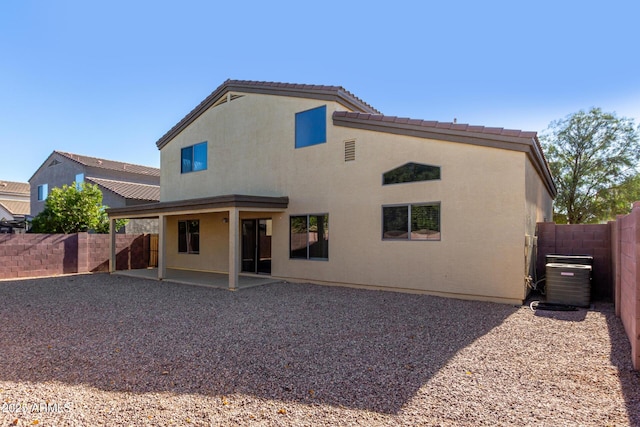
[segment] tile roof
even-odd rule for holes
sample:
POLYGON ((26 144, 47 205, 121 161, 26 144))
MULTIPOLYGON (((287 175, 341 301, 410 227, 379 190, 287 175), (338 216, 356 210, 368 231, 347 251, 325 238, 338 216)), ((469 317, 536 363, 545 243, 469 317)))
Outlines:
POLYGON ((234 80, 228 79, 217 88, 206 98, 156 142, 156 146, 160 149, 219 100, 228 92, 245 93, 255 93, 272 95, 318 99, 338 102, 351 110, 369 113, 378 114, 377 110, 341 86, 317 85, 241 80, 234 80))
POLYGON ((9 212, 14 216, 19 215, 30 215, 30 201, 4 200, 0 200, 0 206, 2 206, 9 212))
POLYGON ((110 191, 127 199, 153 201, 159 201, 160 197, 160 186, 112 180, 90 177, 85 177, 85 181, 96 184, 110 191))
POLYGON ((318 85, 289 83, 258 81, 238 80, 233 80, 227 79, 222 86, 226 86, 228 90, 240 92, 249 92, 253 87, 256 93, 271 93, 279 95, 286 95, 296 97, 314 97, 311 95, 326 95, 326 99, 332 99, 335 97, 341 97, 343 101, 347 101, 357 107, 356 110, 363 110, 370 113, 380 113, 379 111, 352 93, 341 86, 329 85, 318 85))
POLYGON ((80 164, 85 166, 105 169, 117 171, 125 171, 131 173, 160 177, 160 169, 147 166, 133 164, 105 159, 81 155, 66 152, 54 151, 56 153, 80 164))
POLYGON ((371 114, 355 112, 337 111, 332 115, 335 117, 342 117, 374 122, 383 122, 386 124, 392 124, 399 125, 403 127, 414 127, 436 131, 451 131, 470 132, 491 135, 496 135, 520 138, 534 138, 538 134, 535 132, 507 129, 495 127, 489 127, 447 122, 443 122, 415 119, 393 116, 388 116, 377 114, 371 114))
POLYGON ((30 195, 30 184, 28 183, 5 181, 0 180, 0 194, 5 194, 12 193, 10 194, 30 195))

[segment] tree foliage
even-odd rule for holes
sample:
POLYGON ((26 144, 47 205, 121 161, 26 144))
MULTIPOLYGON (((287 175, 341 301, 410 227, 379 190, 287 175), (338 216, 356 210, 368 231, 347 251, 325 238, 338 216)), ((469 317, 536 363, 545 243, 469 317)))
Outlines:
POLYGON ((632 119, 618 117, 613 113, 606 113, 597 107, 587 112, 581 110, 560 120, 552 122, 541 136, 541 140, 558 189, 558 193, 555 203, 554 221, 561 223, 595 223, 614 218, 618 214, 627 213, 631 204, 638 196, 638 162, 640 155, 639 132, 632 119))
MULTIPOLYGON (((79 188, 74 184, 52 189, 46 200, 44 210, 33 219, 31 231, 38 233, 62 233, 67 234, 80 232, 93 231, 99 233, 109 233, 109 221, 105 210, 107 207, 102 204, 102 194, 97 185, 82 183, 79 188)), ((125 224, 119 223, 118 228, 125 224)))

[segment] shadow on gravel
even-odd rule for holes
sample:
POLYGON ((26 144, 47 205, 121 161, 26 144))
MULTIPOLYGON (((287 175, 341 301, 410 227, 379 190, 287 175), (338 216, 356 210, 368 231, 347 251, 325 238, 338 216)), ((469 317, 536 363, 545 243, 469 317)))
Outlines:
POLYGON ((611 353, 611 363, 618 368, 618 375, 626 404, 626 409, 629 419, 629 425, 634 426, 640 426, 640 373, 633 370, 631 354, 631 346, 625 332, 621 319, 615 315, 613 304, 609 304, 609 310, 600 310, 606 317, 608 329, 611 339, 612 344, 611 353))
POLYGON ((535 316, 540 317, 563 321, 574 322, 581 322, 585 320, 588 310, 584 308, 579 308, 574 311, 559 311, 547 310, 539 309, 535 310, 535 316))
MULTIPOLYGON (((81 384, 109 391, 193 393, 216 396, 244 393, 265 399, 276 399, 314 405, 319 403, 396 414, 409 399, 459 351, 500 324, 519 308, 510 305, 454 300, 429 296, 322 286, 279 283, 235 292, 99 274, 0 283, 0 340, 0 380, 38 382, 57 381, 69 384, 81 384)), ((638 377, 628 375, 627 386, 638 377)))

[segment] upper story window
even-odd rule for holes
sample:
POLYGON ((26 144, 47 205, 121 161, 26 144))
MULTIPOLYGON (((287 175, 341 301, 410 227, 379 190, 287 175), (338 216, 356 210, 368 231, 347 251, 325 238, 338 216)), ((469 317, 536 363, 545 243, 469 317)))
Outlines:
POLYGON ((327 142, 326 141, 326 106, 323 106, 295 114, 295 148, 300 148, 327 142))
POLYGON ((43 184, 38 186, 38 201, 43 201, 47 199, 48 193, 48 184, 43 184))
POLYGON ((383 185, 411 182, 434 180, 440 180, 440 167, 410 162, 394 169, 383 174, 383 185))
POLYGON ((181 151, 181 173, 193 172, 207 169, 207 142, 205 141, 191 146, 182 148, 181 151))
POLYGON ((84 174, 82 173, 75 175, 75 185, 77 190, 79 191, 82 189, 82 185, 84 181, 84 174))

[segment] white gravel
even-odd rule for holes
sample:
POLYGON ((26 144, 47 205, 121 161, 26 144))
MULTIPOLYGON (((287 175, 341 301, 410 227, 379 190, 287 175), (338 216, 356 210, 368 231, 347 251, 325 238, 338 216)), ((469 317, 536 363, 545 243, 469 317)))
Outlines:
POLYGON ((301 284, 278 283, 235 292, 102 274, 0 282, 0 425, 56 425, 60 426, 127 425, 386 426, 392 425, 475 426, 482 425, 535 426, 609 426, 640 425, 640 377, 631 368, 629 343, 611 304, 597 303, 593 309, 574 312, 532 312, 529 308, 418 295, 301 284))

